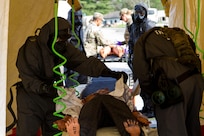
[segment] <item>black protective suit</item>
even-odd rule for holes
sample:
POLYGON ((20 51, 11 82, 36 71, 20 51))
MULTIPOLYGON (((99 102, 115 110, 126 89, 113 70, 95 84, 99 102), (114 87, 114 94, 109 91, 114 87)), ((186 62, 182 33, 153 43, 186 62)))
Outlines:
MULTIPOLYGON (((76 47, 76 45, 78 49, 85 53, 84 45, 84 41, 83 26, 82 19, 83 15, 82 10, 77 10, 79 11, 74 11, 74 31, 74 33, 72 29, 72 36, 67 40, 71 42, 70 43, 76 47)), ((67 21, 70 22, 71 25, 73 23, 72 20, 72 13, 73 15, 72 11, 74 10, 70 9, 68 13, 68 16, 67 21)))
MULTIPOLYGON (((72 27, 72 34, 70 38, 68 40, 69 42, 84 53, 86 54, 84 47, 84 42, 83 38, 84 36, 83 31, 82 14, 82 10, 74 11, 74 14, 71 12, 74 10, 70 9, 68 12, 68 16, 67 21, 71 23, 70 24, 74 25, 72 27), (72 15, 74 15, 74 21, 72 19, 72 15)), ((86 84, 88 80, 88 78, 87 76, 76 73, 76 72, 69 69, 65 69, 67 77, 65 82, 65 86, 68 87, 72 87, 77 85, 76 81, 81 84, 86 84)))
MULTIPOLYGON (((140 4, 135 5, 135 11, 136 13, 138 9, 140 13, 142 9, 145 12, 144 17, 141 19, 140 19, 138 14, 135 13, 131 16, 133 16, 133 22, 130 28, 130 38, 128 43, 129 49, 129 55, 128 64, 131 70, 133 71, 132 65, 133 53, 134 47, 136 43, 140 36, 150 29, 154 27, 156 23, 148 19, 147 16, 148 9, 146 4, 142 3, 138 3, 140 4)), ((151 101, 151 99, 145 92, 141 92, 140 95, 142 98, 144 102, 144 106, 141 112, 148 117, 150 117, 154 116, 153 109, 153 105, 151 101)), ((140 65, 137 66, 140 67, 140 65)))
MULTIPOLYGON (((185 76, 184 80, 179 83, 183 96, 183 100, 176 104, 174 104, 169 107, 163 109, 158 105, 155 106, 155 115, 157 122, 159 136, 199 136, 201 135, 199 115, 200 108, 202 100, 202 96, 204 87, 204 81, 201 74, 198 72, 193 73, 193 74, 185 76)), ((139 79, 141 90, 145 92, 150 95, 155 91, 152 87, 154 86, 152 83, 152 76, 151 71, 155 71, 159 68, 162 68, 166 74, 168 79, 175 79, 190 69, 188 66, 183 65, 174 59, 162 59, 164 57, 172 57, 176 59, 177 55, 176 51, 170 39, 169 41, 168 38, 163 38, 165 37, 165 33, 159 30, 155 29, 146 39, 147 33, 146 33, 139 39, 134 48, 133 69, 134 77, 139 79), (160 57, 161 59, 156 59, 160 57)))
MULTIPOLYGON (((55 134, 59 132, 58 130, 52 127, 53 122, 61 118, 52 115, 55 111, 55 103, 53 102, 53 98, 57 97, 57 93, 53 86, 53 82, 61 78, 53 72, 53 67, 60 63, 61 59, 53 53, 51 49, 51 45, 53 38, 55 27, 55 22, 54 18, 53 18, 41 28, 39 36, 29 37, 19 51, 17 60, 16 65, 18 69, 20 78, 22 79, 23 87, 17 90, 17 114, 18 118, 17 127, 17 136, 32 136, 36 135, 37 131, 41 127, 43 136, 50 136, 55 134)), ((104 63, 97 59, 93 57, 87 58, 84 53, 83 53, 72 45, 68 43, 63 46, 57 46, 56 42, 56 50, 62 54, 67 60, 66 64, 63 65, 67 68, 71 69, 80 73, 94 77, 103 76, 108 76, 116 78, 121 78, 121 73, 114 72, 107 68, 104 63)), ((58 17, 58 37, 67 41, 67 39, 70 35, 67 33, 70 31, 71 27, 67 20, 62 18, 58 17), (61 33, 66 32, 61 35, 61 33)))
POLYGON ((143 18, 141 20, 138 15, 134 15, 137 13, 133 13, 132 16, 133 22, 128 30, 129 30, 130 34, 130 38, 128 42, 129 52, 129 57, 128 64, 132 71, 132 61, 134 46, 140 36, 150 29, 156 25, 156 23, 152 21, 147 18, 148 9, 147 5, 143 3, 138 3, 140 4, 135 5, 135 12, 136 12, 138 7, 141 7, 145 12, 145 14, 143 18))

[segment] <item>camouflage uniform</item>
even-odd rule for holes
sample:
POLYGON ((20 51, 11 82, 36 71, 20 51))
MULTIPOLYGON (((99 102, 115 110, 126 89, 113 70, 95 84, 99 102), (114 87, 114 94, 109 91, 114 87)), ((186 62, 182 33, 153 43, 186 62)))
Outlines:
POLYGON ((128 23, 127 22, 126 27, 124 35, 125 42, 128 44, 129 39, 130 35, 130 31, 131 23, 128 23))
POLYGON ((128 8, 123 8, 122 10, 121 8, 120 15, 120 20, 122 20, 125 22, 126 22, 126 26, 124 36, 124 38, 127 45, 129 40, 130 34, 130 29, 132 22, 133 24, 132 17, 132 11, 127 9, 128 8), (124 20, 123 19, 124 14, 127 20, 124 20))
POLYGON ((107 40, 105 40, 105 39, 100 28, 101 27, 95 26, 97 25, 93 22, 91 22, 85 31, 85 39, 84 37, 85 41, 84 45, 86 53, 86 54, 88 57, 91 56, 97 56, 98 52, 98 47, 101 46, 107 46, 111 43, 107 40))

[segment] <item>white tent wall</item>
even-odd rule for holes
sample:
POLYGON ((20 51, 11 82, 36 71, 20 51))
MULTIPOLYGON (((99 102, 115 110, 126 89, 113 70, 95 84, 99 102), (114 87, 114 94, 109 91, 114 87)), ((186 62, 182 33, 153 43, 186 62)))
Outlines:
MULTIPOLYGON (((199 28, 198 36, 195 38, 197 38, 197 42, 198 48, 204 52, 204 41, 202 38, 204 35, 204 26, 202 25, 204 22, 204 7, 203 9, 204 4, 203 4, 202 0, 198 1, 199 0, 185 0, 185 4, 183 0, 167 0, 170 2, 169 19, 169 26, 172 27, 179 27, 185 29, 184 25, 185 23, 186 28, 189 30, 196 36, 196 30, 199 28), (199 27, 198 17, 200 11, 200 26, 199 27), (184 13, 184 8, 185 10, 185 16, 184 13)), ((202 64, 202 74, 204 71, 204 54, 202 54, 198 49, 197 51, 200 55, 201 60, 202 64)), ((204 98, 201 107, 200 117, 204 117, 204 98)), ((204 120, 202 119, 200 119, 201 125, 204 125, 204 120)))
MULTIPOLYGON (((199 28, 198 36, 196 37, 198 46, 203 52, 204 50, 204 40, 200 39, 204 36, 204 26, 202 25, 204 22, 204 11, 203 4, 202 0, 198 1, 199 0, 179 0, 168 0, 170 4, 169 17, 169 26, 172 27, 179 27, 185 29, 187 28, 195 37, 196 35, 196 30, 199 28), (199 14, 197 13, 200 12, 200 25, 199 27, 198 16, 199 14), (199 12, 199 7, 200 7, 200 11, 199 12), (186 26, 186 28, 185 27, 183 26, 186 26), (185 3, 183 2, 185 1, 185 3), (199 5, 198 3, 199 1, 199 5)), ((198 49, 197 51, 200 55, 200 57, 202 61, 202 72, 204 72, 204 57, 198 49)))
MULTIPOLYGON (((7 89, 5 90, 9 90, 10 86, 11 86, 15 83, 20 80, 18 77, 18 72, 16 67, 15 64, 17 56, 18 50, 23 44, 28 36, 34 35, 36 28, 40 28, 47 22, 52 18, 54 17, 54 0, 12 0, 11 2, 10 0, 9 15, 9 28, 6 30, 9 30, 8 35, 8 56, 7 63, 6 62, 1 65, 0 66, 7 64, 7 89)), ((13 119, 9 111, 7 109, 6 111, 6 118, 7 126, 11 123, 12 123, 13 119)), ((16 110, 16 101, 14 101, 12 107, 15 112, 16 110)), ((10 98, 10 94, 8 92, 7 94, 7 103, 10 98)), ((2 74, 6 74, 5 69, 2 74)), ((14 100, 15 98, 16 94, 14 92, 14 100)), ((6 76, 0 76, 5 78, 6 80, 6 76)), ((6 95, 1 95, 5 98, 6 95)), ((15 91, 15 88, 11 88, 14 89, 15 91)))
POLYGON ((1 53, 0 54, 0 88, 1 88, 0 93, 0 98, 1 96, 0 103, 1 107, 0 112, 1 117, 0 122, 0 136, 4 136, 5 132, 6 124, 6 89, 6 84, 7 78, 6 73, 7 63, 7 59, 8 39, 8 21, 9 5, 9 1, 7 0, 0 0, 1 5, 0 6, 0 32, 1 34, 0 39, 1 43, 0 48, 1 53))

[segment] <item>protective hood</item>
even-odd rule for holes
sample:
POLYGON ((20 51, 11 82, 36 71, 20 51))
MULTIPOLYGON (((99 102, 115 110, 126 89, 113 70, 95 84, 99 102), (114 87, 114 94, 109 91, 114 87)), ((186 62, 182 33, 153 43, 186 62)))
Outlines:
MULTIPOLYGON (((47 44, 50 36, 53 35, 54 37, 55 31, 55 18, 53 18, 41 28, 38 39, 39 44, 40 48, 44 49, 49 47, 47 45, 47 44)), ((66 33, 67 31, 67 39, 71 36, 70 31, 71 33, 71 26, 69 22, 63 18, 59 17, 58 18, 58 37, 62 31, 63 33, 65 29, 66 33)))
MULTIPOLYGON (((75 11, 74 14, 75 17, 74 18, 75 20, 74 21, 75 25, 80 26, 82 25, 82 19, 83 13, 82 15, 82 10, 77 10, 79 11, 75 11)), ((70 9, 68 13, 68 17, 67 19, 71 25, 72 21, 72 9, 70 9)))
POLYGON ((140 23, 147 19, 148 9, 147 5, 144 3, 138 3, 140 4, 136 4, 134 8, 134 13, 132 15, 132 19, 134 23, 140 23))

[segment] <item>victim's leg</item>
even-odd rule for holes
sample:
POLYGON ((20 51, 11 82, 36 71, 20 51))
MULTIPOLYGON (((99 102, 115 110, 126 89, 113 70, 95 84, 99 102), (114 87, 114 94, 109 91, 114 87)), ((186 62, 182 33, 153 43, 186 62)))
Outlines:
POLYGON ((127 120, 128 119, 135 120, 135 118, 127 105, 122 101, 117 99, 112 96, 108 95, 104 95, 103 98, 103 104, 104 106, 107 110, 113 120, 115 124, 118 129, 118 130, 121 135, 122 136, 127 136, 129 135, 125 129, 124 124, 123 126, 123 122, 127 120))
POLYGON ((99 94, 99 96, 96 96, 90 101, 85 104, 84 105, 81 110, 79 117, 80 131, 80 136, 95 136, 96 134, 96 133, 98 126, 98 122, 100 122, 101 114, 102 114, 101 103, 102 99, 99 94))
POLYGON ((65 124, 67 131, 68 135, 71 136, 80 136, 80 126, 78 122, 78 118, 70 118, 65 124))

